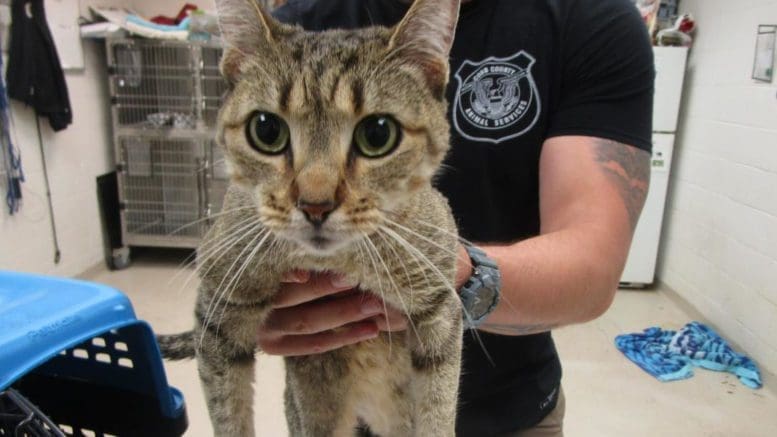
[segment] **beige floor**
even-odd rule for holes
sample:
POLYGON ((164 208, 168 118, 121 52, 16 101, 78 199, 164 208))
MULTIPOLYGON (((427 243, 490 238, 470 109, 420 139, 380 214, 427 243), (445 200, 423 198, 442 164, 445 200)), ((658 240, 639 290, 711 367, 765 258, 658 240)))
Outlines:
MULTIPOLYGON (((678 328, 693 319, 661 291, 620 291, 610 311, 594 323, 562 329, 554 333, 564 366, 564 385, 567 397, 566 435, 599 437, 648 436, 777 436, 777 400, 774 375, 765 375, 767 388, 755 391, 742 386, 734 376, 699 370, 695 377, 684 381, 669 383, 658 382, 625 359, 613 346, 613 338, 620 333, 641 331, 645 327, 657 325, 666 328, 678 328)), ((166 333, 187 329, 191 324, 196 278, 184 285, 192 270, 181 270, 179 264, 184 257, 153 253, 136 257, 130 269, 117 272, 98 270, 87 273, 86 278, 114 286, 130 296, 139 318, 149 321, 157 332, 166 333)), ((282 409, 283 371, 280 359, 259 355, 255 402, 257 435, 274 437, 287 435, 282 409)), ((186 399, 190 424, 187 436, 210 436, 209 422, 194 363, 166 363, 170 384, 181 389, 186 399)))

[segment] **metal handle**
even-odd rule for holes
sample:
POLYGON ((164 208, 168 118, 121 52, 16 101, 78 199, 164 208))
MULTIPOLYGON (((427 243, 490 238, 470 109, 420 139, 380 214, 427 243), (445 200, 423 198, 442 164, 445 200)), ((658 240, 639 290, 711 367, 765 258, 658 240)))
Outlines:
POLYGON ((116 171, 119 173, 124 173, 127 168, 128 160, 128 152, 126 146, 122 143, 120 143, 119 148, 120 156, 119 160, 116 165, 116 171))
POLYGON ((203 158, 195 157, 195 174, 198 206, 198 210, 200 214, 201 218, 204 210, 204 196, 203 192, 204 180, 203 176, 204 170, 203 166, 204 162, 203 158))
MULTIPOLYGON (((197 180, 200 217, 201 219, 210 218, 211 209, 208 192, 208 181, 207 177, 210 166, 210 161, 206 158, 196 158, 197 166, 197 180)), ((210 225, 210 220, 205 221, 210 225)))

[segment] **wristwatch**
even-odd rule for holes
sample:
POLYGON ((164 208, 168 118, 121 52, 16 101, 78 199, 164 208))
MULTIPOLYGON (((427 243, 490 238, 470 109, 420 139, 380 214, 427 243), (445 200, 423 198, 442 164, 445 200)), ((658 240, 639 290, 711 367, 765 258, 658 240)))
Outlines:
POLYGON ((484 321, 496 308, 500 300, 501 276, 498 266, 484 251, 468 243, 463 244, 471 260, 473 268, 473 273, 467 281, 461 288, 459 292, 463 307, 464 324, 466 329, 474 329, 480 326, 484 321))

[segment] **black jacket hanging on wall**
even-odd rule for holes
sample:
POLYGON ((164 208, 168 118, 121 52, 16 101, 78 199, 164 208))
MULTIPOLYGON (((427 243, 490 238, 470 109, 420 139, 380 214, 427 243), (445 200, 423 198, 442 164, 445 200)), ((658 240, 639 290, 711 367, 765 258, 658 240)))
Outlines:
POLYGON ((43 0, 13 0, 11 5, 12 17, 7 75, 7 84, 9 97, 23 102, 33 107, 39 116, 48 117, 51 126, 56 132, 65 129, 72 121, 72 116, 67 87, 54 42, 46 21, 43 0))

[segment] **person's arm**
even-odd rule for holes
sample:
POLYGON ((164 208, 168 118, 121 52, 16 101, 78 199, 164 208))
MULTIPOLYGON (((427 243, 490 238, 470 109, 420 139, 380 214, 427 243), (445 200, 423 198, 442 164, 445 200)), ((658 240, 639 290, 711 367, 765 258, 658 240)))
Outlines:
MULTIPOLYGON (((650 153, 636 148, 601 138, 564 136, 548 139, 544 146, 540 163, 540 208, 542 228, 540 236, 509 245, 479 246, 498 262, 502 276, 502 300, 495 312, 490 315, 480 329, 489 332, 506 335, 525 335, 547 331, 560 326, 589 321, 603 314, 611 304, 624 267, 634 229, 646 197, 650 174, 650 153)), ((466 261, 460 263, 459 285, 466 281, 470 268, 466 261)))
POLYGON ((523 335, 547 331, 555 327, 592 320, 602 314, 611 304, 624 267, 633 232, 646 197, 650 173, 650 142, 655 68, 650 40, 640 16, 629 0, 614 0, 606 2, 584 1, 570 3, 569 18, 561 35, 562 55, 560 68, 561 92, 557 105, 549 114, 548 138, 543 146, 539 171, 540 193, 540 235, 514 244, 485 247, 486 252, 498 261, 503 277, 502 302, 487 320, 484 330, 505 335, 523 335))
MULTIPOLYGON (((525 335, 547 331, 560 326, 588 321, 601 315, 610 306, 621 275, 634 229, 645 199, 649 182, 650 156, 648 152, 609 140, 590 137, 556 137, 545 142, 540 164, 541 235, 512 245, 481 246, 499 264, 503 279, 501 303, 480 328, 485 331, 505 335, 525 335)), ((408 324, 400 311, 389 307, 387 318, 380 301, 374 296, 366 298, 360 293, 343 292, 353 286, 333 284, 330 276, 311 277, 305 272, 289 275, 266 323, 258 329, 258 344, 268 354, 289 356, 321 353, 375 337, 380 330, 404 330, 408 324)), ((468 258, 462 247, 456 285, 461 286, 472 273, 468 258)))

